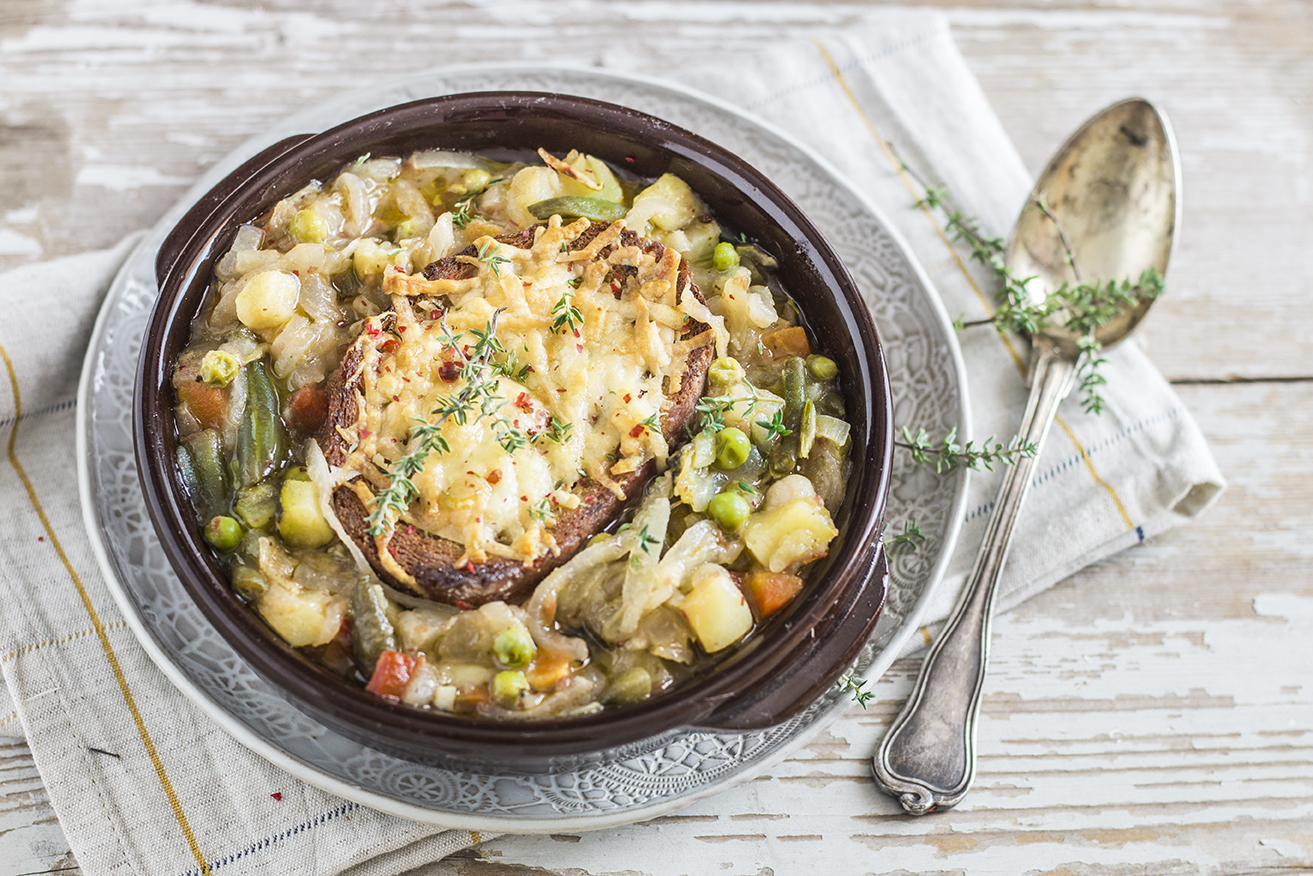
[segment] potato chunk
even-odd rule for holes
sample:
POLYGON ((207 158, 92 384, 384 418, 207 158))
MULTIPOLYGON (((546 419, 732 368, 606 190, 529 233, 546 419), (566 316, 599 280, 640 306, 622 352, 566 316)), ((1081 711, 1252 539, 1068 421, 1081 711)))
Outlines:
POLYGON ((296 276, 282 271, 268 270, 255 274, 238 293, 235 304, 238 318, 245 326, 257 330, 276 328, 287 322, 295 313, 300 292, 300 282, 296 276))
POLYGON ((827 555, 828 543, 839 533, 824 505, 815 494, 792 499, 784 503, 753 514, 745 525, 744 539, 748 549, 756 560, 772 572, 780 572, 796 564, 803 564, 827 555))
POLYGON ((690 591, 679 602, 679 607, 704 650, 712 654, 731 645, 747 634, 753 624, 753 616, 744 596, 727 571, 718 565, 706 564, 694 573, 690 591))

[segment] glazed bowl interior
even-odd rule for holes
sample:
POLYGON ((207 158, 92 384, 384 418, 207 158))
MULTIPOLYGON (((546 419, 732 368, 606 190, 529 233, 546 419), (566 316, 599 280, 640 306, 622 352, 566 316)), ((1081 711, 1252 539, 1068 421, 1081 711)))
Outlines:
POLYGON ((199 607, 251 666, 305 712, 352 739, 412 760, 535 772, 553 770, 606 753, 654 746, 677 728, 750 729, 774 725, 804 710, 849 666, 875 625, 887 583, 879 537, 888 481, 892 436, 888 377, 874 326, 849 273, 806 216, 771 182, 740 159, 701 138, 642 113, 582 98, 531 93, 488 92, 429 99, 386 109, 322 133, 284 140, 247 162, 202 198, 165 240, 157 264, 160 293, 148 326, 137 378, 134 433, 137 462, 149 512, 170 561, 199 607), (328 179, 360 154, 403 156, 421 148, 473 152, 496 158, 524 158, 540 147, 560 155, 574 148, 601 158, 625 173, 648 179, 672 172, 690 184, 722 226, 744 235, 779 261, 778 279, 797 302, 810 334, 842 367, 844 400, 852 431, 852 470, 843 504, 834 517, 840 534, 828 557, 811 570, 806 590, 707 675, 638 705, 572 718, 509 723, 466 718, 387 702, 333 674, 284 643, 236 596, 193 521, 193 511, 175 470, 177 441, 173 418, 172 367, 207 296, 215 262, 229 246, 236 230, 312 180, 328 179))

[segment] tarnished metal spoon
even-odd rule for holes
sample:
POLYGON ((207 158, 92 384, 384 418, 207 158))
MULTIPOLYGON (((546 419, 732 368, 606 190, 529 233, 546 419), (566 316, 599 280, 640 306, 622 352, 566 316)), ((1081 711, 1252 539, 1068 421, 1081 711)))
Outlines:
MULTIPOLYGON (((1180 213, 1180 171, 1173 133, 1165 116, 1143 98, 1115 103, 1085 123, 1056 154, 1034 187, 1008 242, 1005 260, 1015 276, 1036 278, 1026 287, 1032 294, 1045 295, 1065 281, 1138 279, 1148 267, 1165 274, 1180 213)), ((974 777, 976 724, 989 644, 992 603, 1016 522, 1039 453, 1020 460, 1006 474, 974 568, 946 626, 927 655, 913 693, 880 745, 872 765, 877 783, 910 813, 919 815, 954 806, 965 796, 974 777)), ((1069 393, 1080 354, 1077 335, 1056 326, 1032 337, 1031 391, 1019 430, 1020 439, 1042 448, 1060 401, 1069 393)), ((1142 299, 1095 332, 1104 348, 1120 342, 1142 319, 1152 301, 1142 299)))

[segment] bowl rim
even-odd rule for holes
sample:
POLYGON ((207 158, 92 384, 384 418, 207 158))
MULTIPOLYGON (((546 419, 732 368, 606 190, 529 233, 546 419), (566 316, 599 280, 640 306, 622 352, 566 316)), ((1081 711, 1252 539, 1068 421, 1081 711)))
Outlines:
MULTIPOLYGON (((863 468, 863 484, 870 487, 870 472, 875 471, 874 504, 865 518, 850 520, 838 553, 848 561, 843 568, 833 556, 810 586, 807 604, 813 609, 846 585, 843 569, 879 550, 879 529, 891 476, 892 406, 888 374, 876 328, 846 268, 803 212, 768 179, 742 160, 695 134, 639 111, 587 98, 536 92, 466 92, 417 100, 369 113, 297 142, 290 150, 270 149, 277 157, 234 186, 229 185, 255 161, 241 167, 211 189, 211 194, 229 187, 175 251, 188 256, 179 263, 188 277, 170 269, 151 315, 139 362, 134 410, 134 448, 150 517, 171 564, 198 605, 252 668, 306 706, 328 688, 345 695, 362 722, 395 728, 417 724, 414 731, 436 741, 462 729, 478 735, 480 743, 544 746, 555 753, 568 753, 572 747, 559 744, 561 734, 603 729, 621 742, 651 737, 654 725, 663 730, 702 725, 720 705, 743 695, 732 690, 755 664, 751 646, 707 676, 687 682, 672 693, 639 705, 583 717, 525 722, 499 722, 466 718, 387 702, 317 666, 278 639, 232 591, 227 581, 199 558, 203 547, 194 526, 177 526, 192 519, 190 510, 149 436, 171 432, 172 404, 159 405, 160 393, 144 393, 149 375, 163 376, 163 369, 154 369, 171 326, 182 316, 189 323, 195 309, 183 308, 196 273, 210 271, 216 240, 227 240, 225 228, 243 220, 227 210, 249 188, 288 163, 304 162, 306 150, 336 148, 338 166, 359 152, 352 137, 368 136, 374 123, 393 125, 411 113, 467 104, 544 108, 584 108, 657 131, 699 152, 684 155, 702 165, 708 152, 754 181, 754 196, 765 197, 807 233, 807 243, 837 281, 836 304, 850 320, 855 348, 869 359, 868 445, 878 445, 878 457, 863 468), (709 705, 690 720, 687 701, 694 697, 709 705), (250 637, 276 647, 250 648, 250 637), (285 670, 310 666, 312 677, 285 670), (209 250, 198 239, 212 231, 209 250), (234 637, 234 623, 245 635, 234 637)), ((878 605, 851 650, 861 647, 879 615, 878 605)), ((794 646, 811 632, 796 625, 783 637, 794 646)), ((813 616, 830 621, 852 605, 836 605, 813 616)), ((815 697, 823 693, 827 684, 815 684, 815 697)), ((597 750, 596 742, 577 750, 597 750)), ((835 677, 847 666, 832 667, 835 677)), ((844 505, 856 500, 852 490, 844 505)), ((265 198, 286 195, 292 188, 265 198)))

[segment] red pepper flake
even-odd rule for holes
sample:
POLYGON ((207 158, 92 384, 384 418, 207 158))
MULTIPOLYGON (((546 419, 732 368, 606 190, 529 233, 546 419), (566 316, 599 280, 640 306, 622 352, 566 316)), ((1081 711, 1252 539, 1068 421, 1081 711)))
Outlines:
POLYGON ((466 566, 466 570, 471 573, 474 573, 476 570, 474 565, 472 562, 468 562, 466 566))
POLYGON ((410 535, 414 535, 416 531, 414 526, 408 523, 407 528, 407 533, 410 535))
POLYGON ((292 271, 293 275, 299 278, 299 271, 292 271))
POLYGON ((440 310, 434 309, 429 315, 430 319, 436 320, 440 319, 442 314, 440 310))
POLYGON ((399 402, 399 397, 398 395, 394 395, 391 399, 395 402, 399 402))
POLYGON ((44 536, 38 536, 37 539, 40 542, 44 542, 44 536))
POLYGON ((624 160, 628 163, 634 163, 635 159, 631 156, 626 156, 624 160))
POLYGON ((444 381, 449 383, 454 382, 458 379, 461 367, 456 361, 446 361, 439 368, 439 377, 444 381))
POLYGON ((634 438, 640 437, 644 433, 645 428, 642 424, 638 424, 633 427, 630 431, 630 436, 634 438))
POLYGON ((403 274, 406 272, 399 266, 394 266, 395 273, 403 274))
MULTIPOLYGON (((458 600, 454 602, 454 606, 462 610, 469 610, 473 608, 473 605, 469 603, 462 600, 458 600)), ((473 571, 471 563, 470 565, 470 570, 473 571)))
POLYGON ((531 282, 526 280, 522 280, 522 286, 526 289, 530 288, 533 284, 531 282))
POLYGON ((500 470, 491 470, 485 479, 491 484, 497 484, 501 479, 501 475, 500 470))
POLYGON ((518 394, 515 403, 516 407, 528 412, 533 412, 533 407, 532 400, 526 391, 518 394))
POLYGON ((282 794, 279 792, 274 792, 269 795, 276 801, 282 801, 282 794))
POLYGON ((627 392, 623 398, 626 405, 632 401, 632 395, 627 392))
POLYGON ((380 346, 380 350, 385 354, 391 354, 398 348, 399 344, 396 339, 389 339, 380 346))
POLYGON ((527 502, 528 500, 527 496, 523 494, 520 498, 521 501, 527 502))
POLYGON ((369 430, 361 429, 358 434, 362 438, 366 438, 368 437, 373 433, 369 430))
POLYGON ((403 325, 401 325, 396 328, 399 333, 403 333, 407 330, 407 326, 403 325))

